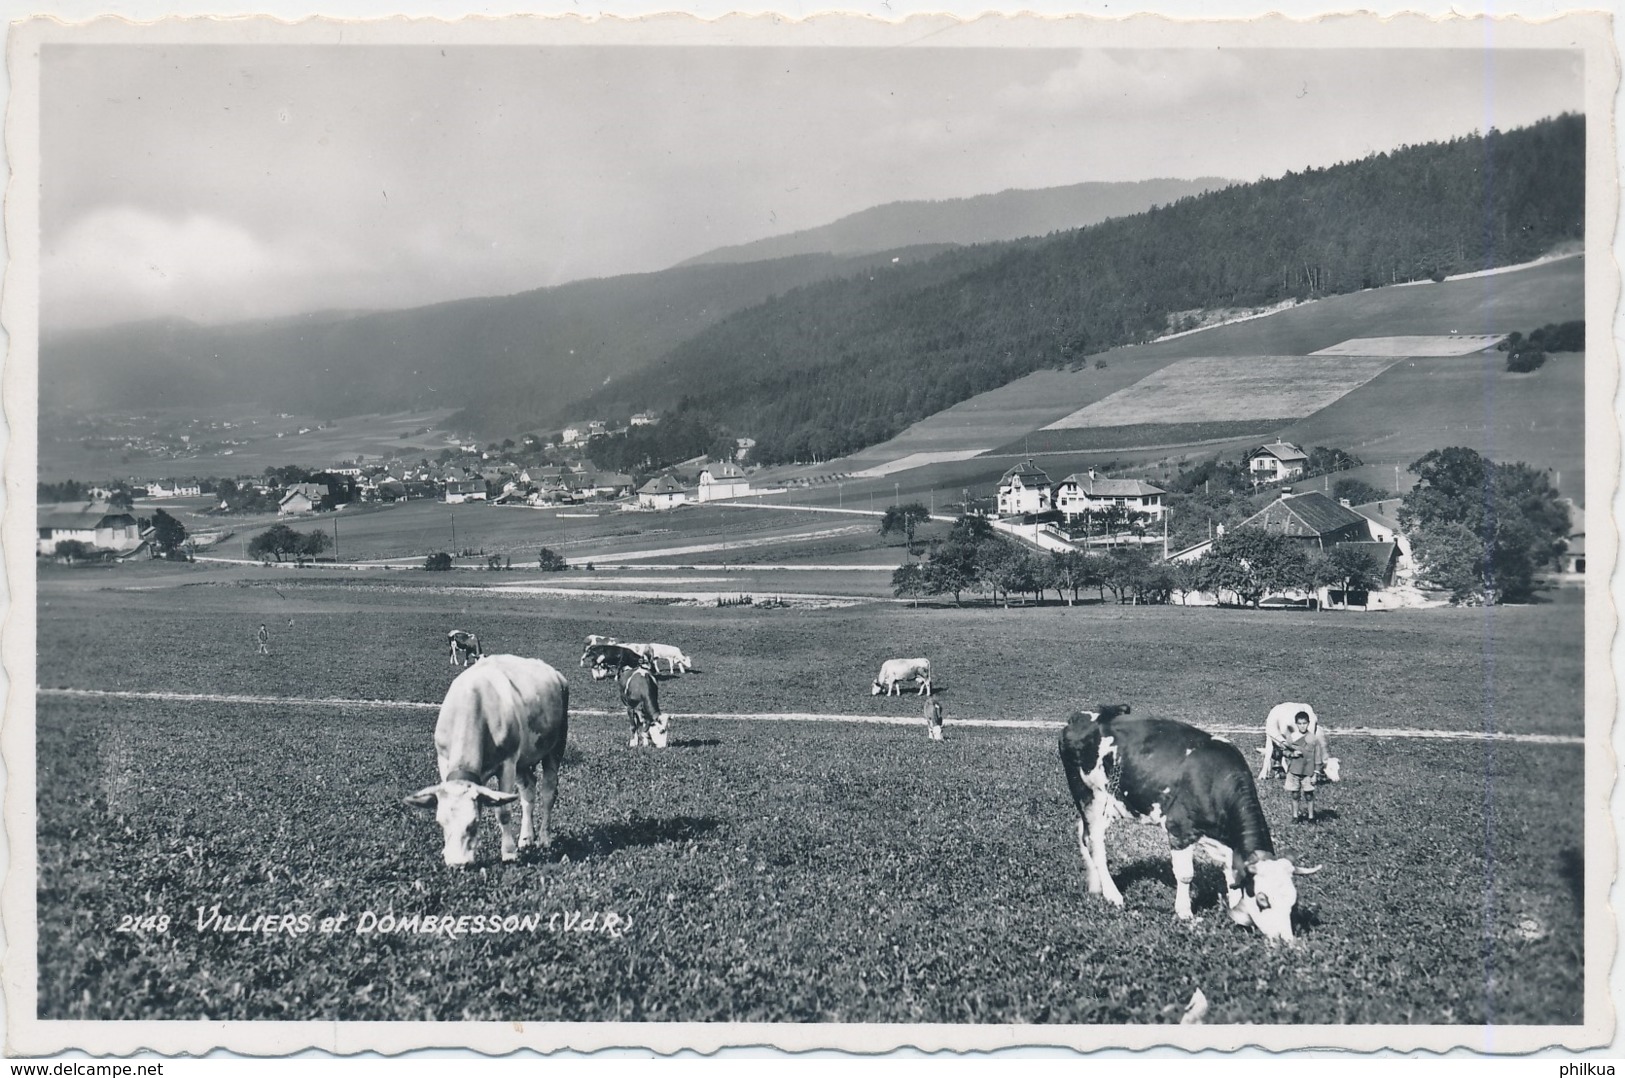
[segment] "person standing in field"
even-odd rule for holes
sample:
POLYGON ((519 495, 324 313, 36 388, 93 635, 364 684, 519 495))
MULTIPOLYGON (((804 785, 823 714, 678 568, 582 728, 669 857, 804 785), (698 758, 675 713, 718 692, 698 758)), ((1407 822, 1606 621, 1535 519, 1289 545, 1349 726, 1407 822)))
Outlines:
POLYGON ((1285 789, 1291 795, 1293 802, 1293 822, 1315 822, 1315 798, 1316 779, 1327 760, 1327 751, 1323 732, 1310 730, 1309 715, 1300 712, 1295 718, 1293 727, 1288 733, 1284 749, 1285 789))
POLYGON ((263 655, 270 655, 269 645, 270 637, 266 624, 262 623, 259 627, 257 633, 257 638, 259 653, 263 655))

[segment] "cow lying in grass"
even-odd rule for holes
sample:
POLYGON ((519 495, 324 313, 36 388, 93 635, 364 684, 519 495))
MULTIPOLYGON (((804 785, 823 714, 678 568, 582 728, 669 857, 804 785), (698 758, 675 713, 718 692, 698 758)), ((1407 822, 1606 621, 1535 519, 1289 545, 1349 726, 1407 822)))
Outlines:
POLYGON ((1109 875, 1104 838, 1113 817, 1160 825, 1168 834, 1176 884, 1175 915, 1182 920, 1193 919, 1190 890, 1197 847, 1221 862, 1225 871, 1229 915, 1236 923, 1255 926, 1269 939, 1292 940, 1291 914, 1297 897, 1294 877, 1320 871, 1300 868, 1276 855, 1248 763, 1234 746, 1192 726, 1172 720, 1131 717, 1128 705, 1113 705, 1096 714, 1074 713, 1060 739, 1060 754, 1066 779, 1078 812, 1077 834, 1086 869, 1088 891, 1121 908, 1124 899, 1109 875))
POLYGON ((404 798, 407 805, 434 810, 444 835, 443 858, 448 866, 468 865, 473 859, 480 806, 496 806, 501 834, 501 857, 506 861, 517 859, 519 849, 538 841, 544 848, 552 842, 549 827, 567 735, 568 717, 568 683, 545 661, 497 654, 464 671, 452 683, 439 712, 434 740, 441 781, 404 798), (517 842, 513 834, 510 804, 520 799, 522 816, 517 842), (496 790, 484 785, 495 778, 496 790))

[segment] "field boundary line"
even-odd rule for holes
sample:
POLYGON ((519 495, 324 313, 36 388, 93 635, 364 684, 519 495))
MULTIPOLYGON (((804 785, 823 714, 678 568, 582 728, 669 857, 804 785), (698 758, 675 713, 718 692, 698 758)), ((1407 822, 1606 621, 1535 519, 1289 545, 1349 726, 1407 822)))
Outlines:
MULTIPOLYGON (((324 697, 320 698, 208 693, 190 693, 150 690, 105 690, 61 687, 36 689, 37 697, 121 699, 276 706, 439 710, 439 702, 324 697)), ((1583 737, 1576 735, 1538 734, 1464 730, 1455 731, 1408 728, 1333 727, 1336 736, 1436 740, 1470 740, 1553 745, 1584 745, 1583 737)), ((701 712, 667 712, 672 720, 712 720, 758 722, 812 722, 869 725, 924 726, 924 719, 918 716, 891 716, 804 712, 747 713, 701 712)), ((1000 729, 1059 730, 1066 726, 1065 721, 1046 719, 1006 719, 953 718, 944 721, 946 726, 1000 729)), ((1215 735, 1256 737, 1262 733, 1262 722, 1255 725, 1215 724, 1200 727, 1215 735)), ((620 709, 571 708, 571 715, 611 717, 623 714, 620 709)))

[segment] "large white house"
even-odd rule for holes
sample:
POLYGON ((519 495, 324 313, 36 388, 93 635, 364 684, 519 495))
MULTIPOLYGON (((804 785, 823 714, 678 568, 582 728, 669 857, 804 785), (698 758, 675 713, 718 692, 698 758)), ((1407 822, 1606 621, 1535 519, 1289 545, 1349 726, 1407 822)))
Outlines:
POLYGON ((1112 479, 1099 477, 1091 470, 1083 475, 1075 473, 1066 477, 1055 489, 1055 508, 1070 518, 1115 507, 1130 513, 1141 513, 1160 519, 1165 511, 1164 490, 1137 479, 1112 479))
POLYGON ((1042 513, 1051 509, 1052 484, 1047 474, 1039 468, 1029 459, 1009 469, 1001 478, 997 498, 998 513, 1003 516, 1042 513))
POLYGON ((741 497, 750 494, 750 483, 742 469, 733 463, 722 462, 709 465, 700 472, 696 500, 703 502, 741 497))

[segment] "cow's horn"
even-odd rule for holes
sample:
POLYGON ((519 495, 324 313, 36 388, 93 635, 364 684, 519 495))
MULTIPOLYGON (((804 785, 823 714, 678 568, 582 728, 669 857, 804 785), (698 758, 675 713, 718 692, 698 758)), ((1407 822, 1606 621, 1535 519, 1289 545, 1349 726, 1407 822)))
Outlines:
POLYGON ((1317 865, 1309 868, 1305 868, 1294 866, 1293 871, 1293 875, 1304 876, 1312 875, 1321 871, 1326 866, 1322 865, 1317 865))

